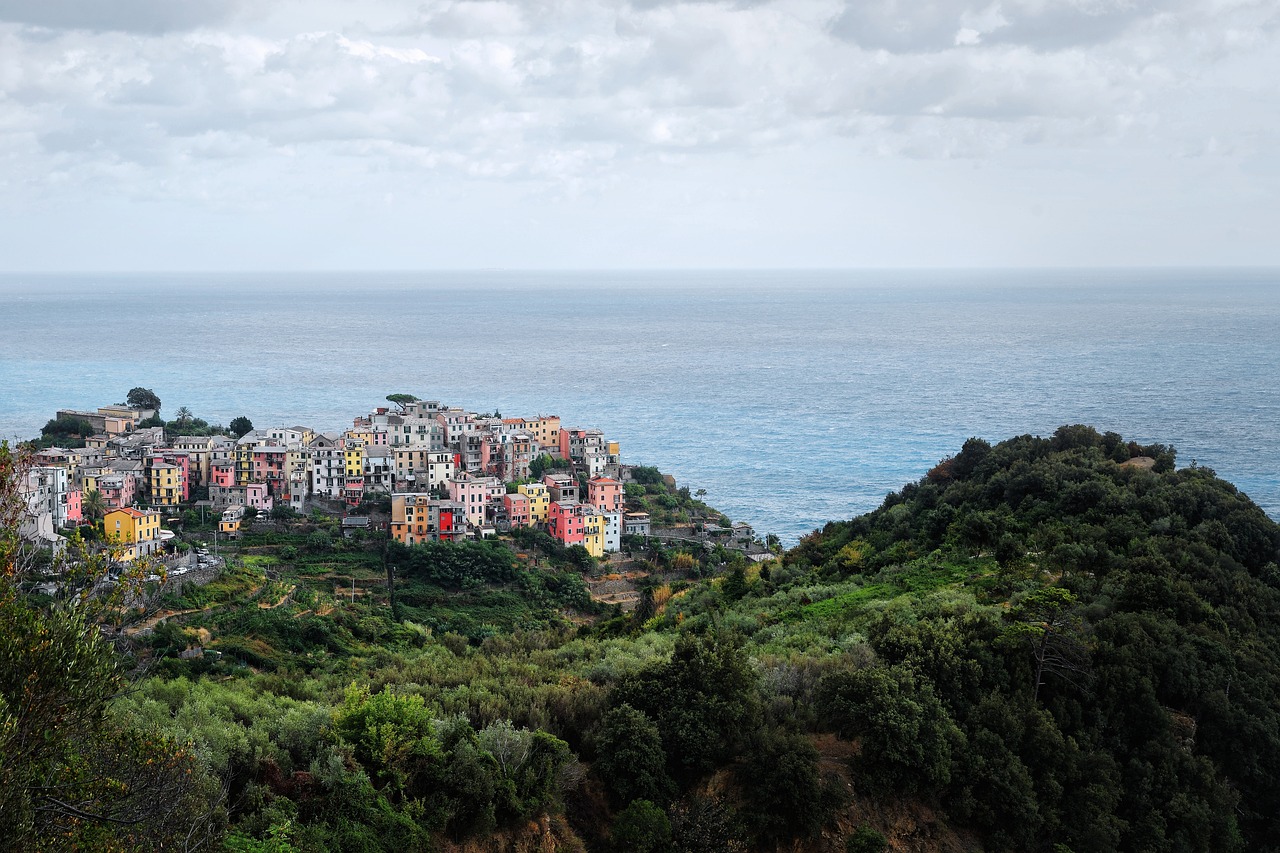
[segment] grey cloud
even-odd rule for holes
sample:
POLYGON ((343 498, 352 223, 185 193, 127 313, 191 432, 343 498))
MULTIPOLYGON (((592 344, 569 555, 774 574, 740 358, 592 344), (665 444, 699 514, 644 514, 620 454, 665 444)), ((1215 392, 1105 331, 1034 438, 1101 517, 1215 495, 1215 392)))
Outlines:
POLYGON ((228 20, 240 5, 240 0, 0 0, 0 21, 57 29, 74 29, 96 31, 121 31, 154 34, 192 29, 220 24, 228 20))
POLYGON ((1158 3, 1153 0, 1015 0, 984 2, 965 0, 846 0, 844 9, 829 25, 834 36, 866 48, 900 52, 937 51, 954 47, 962 31, 968 30, 976 41, 1030 46, 1048 50, 1104 44, 1118 37, 1137 22, 1177 11, 1183 4, 1158 3))

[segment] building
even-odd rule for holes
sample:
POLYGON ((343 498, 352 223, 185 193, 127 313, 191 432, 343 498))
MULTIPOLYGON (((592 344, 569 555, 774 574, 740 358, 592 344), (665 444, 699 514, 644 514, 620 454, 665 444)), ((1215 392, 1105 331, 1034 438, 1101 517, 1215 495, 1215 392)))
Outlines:
POLYGON ((584 538, 583 516, 576 510, 577 504, 566 501, 555 501, 550 504, 548 519, 548 532, 557 540, 567 547, 575 544, 579 545, 583 544, 584 538))
POLYGON ((245 513, 245 506, 241 504, 234 504, 223 510, 220 519, 218 529, 220 533, 230 538, 239 538, 245 513))
POLYGON ((531 526, 530 509, 530 501, 528 495, 517 492, 513 494, 504 494, 502 500, 503 515, 499 522, 499 529, 509 529, 531 526))
POLYGON ((499 479, 492 477, 474 477, 464 473, 457 475, 448 481, 447 486, 450 500, 464 507, 467 520, 472 526, 481 527, 485 524, 488 507, 493 503, 500 501, 505 492, 505 488, 499 479))
POLYGON ((345 483, 346 455, 337 436, 319 435, 307 446, 310 452, 311 482, 311 494, 332 499, 342 499, 345 483))
POLYGON ((577 479, 571 475, 557 472, 544 474, 542 482, 547 486, 552 502, 558 502, 577 503, 580 499, 577 479))
POLYGON ((185 499, 185 481, 182 468, 178 465, 163 461, 163 457, 156 457, 151 459, 146 471, 147 493, 147 501, 151 506, 164 509, 178 507, 185 499))
POLYGON ((588 502, 603 511, 618 513, 624 512, 624 492, 623 485, 618 481, 611 478, 597 476, 588 481, 588 502))
POLYGON ((550 497, 547 487, 541 483, 530 483, 517 485, 517 493, 524 495, 528 500, 528 513, 530 525, 546 525, 549 519, 550 497))
POLYGON ((464 508, 450 501, 432 499, 422 493, 394 493, 392 497, 391 534, 393 538, 405 545, 412 545, 430 541, 456 541, 466 536, 466 521, 464 508))
POLYGON ((645 512, 630 512, 624 514, 623 521, 623 531, 626 535, 647 536, 651 534, 651 520, 649 514, 645 512))
POLYGON ((209 495, 210 505, 215 509, 226 508, 236 505, 242 505, 246 507, 252 507, 262 513, 270 512, 274 505, 273 499, 269 493, 266 484, 260 483, 251 483, 245 485, 225 486, 213 485, 209 486, 209 495))
POLYGON ((122 562, 131 562, 145 556, 149 556, 159 552, 161 546, 160 531, 160 513, 156 510, 142 510, 127 507, 109 511, 104 518, 104 529, 107 540, 121 548, 118 558, 122 562))

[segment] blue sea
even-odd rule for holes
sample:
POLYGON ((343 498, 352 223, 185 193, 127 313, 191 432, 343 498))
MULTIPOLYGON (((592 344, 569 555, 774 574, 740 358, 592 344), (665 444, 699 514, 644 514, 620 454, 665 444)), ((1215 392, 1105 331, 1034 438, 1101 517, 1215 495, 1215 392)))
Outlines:
POLYGON ((1175 445, 1180 463, 1210 466, 1280 519, 1280 270, 1041 271, 917 271, 531 272, 0 276, 0 437, 31 438, 58 408, 89 408, 121 401, 134 385, 154 389, 170 417, 183 405, 214 424, 245 414, 258 426, 300 423, 337 431, 396 391, 506 416, 557 413, 566 425, 598 427, 620 442, 626 462, 657 465, 731 516, 791 541, 825 522, 870 510, 975 435, 994 441, 1025 433, 1047 435, 1063 423, 1085 423, 1140 441, 1175 445))

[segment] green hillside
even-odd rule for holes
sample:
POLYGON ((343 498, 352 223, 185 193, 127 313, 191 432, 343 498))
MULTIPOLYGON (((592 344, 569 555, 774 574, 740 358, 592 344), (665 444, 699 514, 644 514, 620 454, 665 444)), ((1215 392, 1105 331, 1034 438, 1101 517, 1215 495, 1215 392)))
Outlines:
POLYGON ((757 566, 725 553, 664 562, 689 569, 684 579, 646 584, 633 614, 593 606, 572 559, 525 541, 383 549, 379 541, 325 543, 312 532, 255 539, 243 566, 178 603, 208 609, 163 623, 120 660, 75 606, 13 595, 15 573, 0 591, 0 741, 0 849, 133 849, 175 846, 232 851, 343 850, 862 851, 1280 851, 1280 527, 1208 468, 1176 468, 1174 451, 1077 426, 991 445, 976 439, 871 513, 817 530, 779 559, 757 566), (16 751, 44 707, 23 702, 33 689, 79 698, 77 728, 53 730, 39 751, 16 751), (174 795, 165 810, 137 808, 123 778, 159 760, 174 795), (79 816, 47 809, 54 784, 79 795, 79 816), (56 666, 74 652, 85 677, 69 678, 56 666), (384 555, 397 566, 396 601, 387 592, 384 555), (127 832, 99 817, 136 816, 127 832), (44 673, 34 689, 22 673, 44 673))

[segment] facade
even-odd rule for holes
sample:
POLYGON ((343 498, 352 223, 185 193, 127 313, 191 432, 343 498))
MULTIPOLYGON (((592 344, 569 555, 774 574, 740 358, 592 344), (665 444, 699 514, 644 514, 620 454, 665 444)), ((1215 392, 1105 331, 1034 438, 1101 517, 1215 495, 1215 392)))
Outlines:
POLYGON ((422 493, 394 493, 392 497, 391 534, 393 538, 405 545, 412 545, 430 541, 456 541, 465 537, 466 529, 465 511, 461 506, 448 501, 433 499, 422 493))
POLYGON ((476 527, 482 527, 486 520, 487 509, 492 503, 500 501, 505 492, 505 488, 499 479, 492 477, 474 477, 464 474, 459 474, 447 482, 450 500, 464 507, 468 523, 476 527))
POLYGON ((576 510, 577 504, 564 501, 551 502, 548 518, 548 531, 557 540, 567 547, 575 544, 582 545, 584 540, 584 531, 583 518, 576 510))
POLYGON ((97 479, 97 490, 102 494, 105 506, 119 509, 127 507, 133 504, 137 497, 139 482, 135 474, 131 472, 113 472, 104 474, 97 479))
POLYGON ((212 485, 209 489, 209 497, 211 505, 216 509, 226 508, 237 505, 254 508, 263 513, 267 513, 273 508, 274 502, 265 483, 251 483, 246 485, 224 486, 212 485))
POLYGON ((288 491, 288 450, 285 446, 272 444, 257 444, 250 452, 250 476, 248 482, 265 484, 270 494, 274 497, 287 495, 288 491))
POLYGON ((245 512, 245 506, 241 504, 235 504, 226 508, 221 514, 218 531, 229 538, 239 538, 245 512))
POLYGON ((579 499, 578 479, 568 474, 560 473, 549 473, 544 475, 542 483, 546 486, 553 502, 562 502, 577 503, 579 499))
POLYGON ((528 495, 518 493, 512 494, 504 494, 502 501, 504 516, 503 522, 507 529, 511 529, 530 526, 530 503, 528 495))
POLYGON ((180 466, 163 461, 163 457, 156 457, 146 469, 148 502, 151 506, 165 509, 179 506, 184 501, 185 495, 183 471, 180 466))
POLYGON ((212 464, 210 472, 209 486, 231 487, 235 485, 235 468, 234 463, 227 461, 221 461, 212 464))
POLYGON ((623 520, 623 532, 627 535, 649 536, 651 532, 651 520, 649 514, 645 512, 631 512, 625 514, 623 520))
POLYGON ((525 496, 528 500, 528 514, 531 525, 546 525, 549 519, 550 505, 550 496, 547 487, 541 483, 530 483, 517 486, 517 492, 525 496))
POLYGON ((160 513, 155 510, 140 510, 127 507, 107 512, 104 518, 104 529, 107 539, 121 547, 120 561, 128 562, 157 553, 160 549, 160 513))
POLYGON ((328 435, 319 435, 309 445, 311 470, 312 474, 311 491, 313 495, 336 499, 342 498, 345 484, 346 456, 339 440, 328 435))
POLYGON ((588 481, 588 502, 603 511, 622 513, 624 506, 624 492, 622 484, 618 481, 605 477, 595 477, 588 481))

